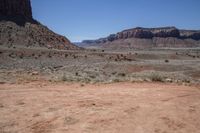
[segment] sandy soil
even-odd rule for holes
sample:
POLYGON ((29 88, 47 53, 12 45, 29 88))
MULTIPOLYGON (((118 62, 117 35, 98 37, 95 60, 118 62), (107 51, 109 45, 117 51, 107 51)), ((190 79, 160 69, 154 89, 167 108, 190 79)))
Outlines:
POLYGON ((198 133, 200 130, 200 87, 182 86, 173 84, 151 83, 123 83, 105 84, 85 85, 76 83, 51 83, 31 82, 33 83, 17 84, 4 84, 0 85, 0 133, 67 133, 65 132, 74 133, 153 133, 198 133))

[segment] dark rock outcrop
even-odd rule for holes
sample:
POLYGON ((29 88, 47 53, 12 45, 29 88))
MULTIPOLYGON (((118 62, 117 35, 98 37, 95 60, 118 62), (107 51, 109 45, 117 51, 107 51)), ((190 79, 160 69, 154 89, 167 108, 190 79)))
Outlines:
POLYGON ((182 30, 180 31, 181 37, 181 38, 186 39, 191 38, 189 39, 200 40, 200 31, 190 30, 182 30))
POLYGON ((0 21, 12 21, 21 26, 24 26, 26 22, 28 22, 36 24, 38 23, 37 21, 33 19, 32 14, 32 10, 30 0, 0 0, 0 21))
POLYGON ((35 20, 33 19, 32 14, 31 4, 30 0, 0 0, 0 46, 15 47, 42 47, 60 49, 79 49, 78 47, 74 45, 65 37, 57 34, 50 30, 45 26, 44 26, 35 20))
POLYGON ((179 38, 180 37, 180 33, 178 29, 174 27, 167 27, 165 28, 160 28, 150 29, 150 33, 151 31, 153 33, 153 37, 162 37, 160 38, 174 37, 179 38))
POLYGON ((7 17, 12 16, 10 17, 17 16, 24 16, 22 17, 32 19, 32 12, 30 0, 0 0, 0 15, 5 16, 9 16, 7 17))

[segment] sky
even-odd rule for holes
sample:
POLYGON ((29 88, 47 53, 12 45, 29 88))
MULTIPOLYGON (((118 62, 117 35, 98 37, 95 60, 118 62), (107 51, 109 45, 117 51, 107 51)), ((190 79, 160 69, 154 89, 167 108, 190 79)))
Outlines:
POLYGON ((137 27, 151 27, 174 26, 183 29, 195 29, 200 30, 200 0, 32 0, 33 17, 52 30, 57 33, 65 36, 73 42, 79 42, 83 40, 96 39, 107 36, 110 34, 119 32, 126 29, 137 27))

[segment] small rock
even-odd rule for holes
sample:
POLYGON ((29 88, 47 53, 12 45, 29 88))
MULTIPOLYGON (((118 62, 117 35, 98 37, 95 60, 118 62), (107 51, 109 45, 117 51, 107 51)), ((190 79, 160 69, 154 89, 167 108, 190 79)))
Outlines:
POLYGON ((35 76, 33 75, 38 75, 40 74, 36 71, 32 72, 31 75, 35 76))
POLYGON ((144 79, 145 82, 151 82, 151 79, 147 78, 148 79, 144 79))
POLYGON ((169 83, 173 82, 173 80, 169 78, 168 79, 167 77, 166 82, 171 82, 169 83))
POLYGON ((0 108, 4 108, 4 105, 0 103, 0 108))
POLYGON ((0 84, 5 84, 7 82, 1 81, 0 80, 0 84))

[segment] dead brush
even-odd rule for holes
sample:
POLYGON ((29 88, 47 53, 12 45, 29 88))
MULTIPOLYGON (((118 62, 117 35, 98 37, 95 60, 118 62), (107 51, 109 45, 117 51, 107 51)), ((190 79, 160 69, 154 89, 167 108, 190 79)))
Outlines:
POLYGON ((149 78, 152 80, 150 81, 157 82, 164 82, 164 80, 162 76, 157 73, 152 73, 149 78))
POLYGON ((66 74, 67 73, 63 73, 62 78, 61 76, 61 80, 65 82, 66 81, 68 80, 66 74))
POLYGON ((169 63, 169 60, 167 59, 166 58, 165 63, 169 63))

